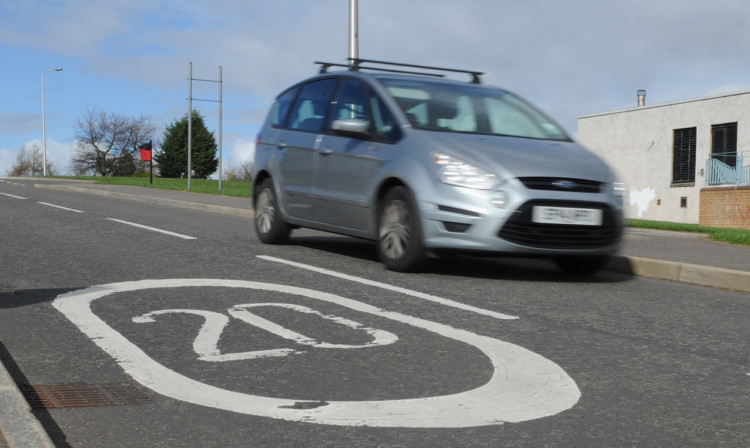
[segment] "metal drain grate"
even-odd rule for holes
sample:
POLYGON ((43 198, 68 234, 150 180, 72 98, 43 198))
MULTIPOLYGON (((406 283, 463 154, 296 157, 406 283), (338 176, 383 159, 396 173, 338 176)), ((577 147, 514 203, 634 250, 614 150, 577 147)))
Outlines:
POLYGON ((119 406, 145 404, 150 402, 150 398, 131 383, 101 384, 91 384, 78 383, 74 384, 42 385, 21 385, 19 388, 32 409, 38 409, 46 408, 50 409, 80 407, 107 406, 119 406))

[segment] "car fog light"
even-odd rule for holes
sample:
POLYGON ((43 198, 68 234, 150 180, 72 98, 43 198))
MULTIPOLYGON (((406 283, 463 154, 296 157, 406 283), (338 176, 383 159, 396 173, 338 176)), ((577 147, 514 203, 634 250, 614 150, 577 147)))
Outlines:
POLYGON ((501 208, 505 208, 507 204, 507 197, 505 193, 503 192, 499 192, 494 196, 492 200, 492 204, 496 207, 501 208))

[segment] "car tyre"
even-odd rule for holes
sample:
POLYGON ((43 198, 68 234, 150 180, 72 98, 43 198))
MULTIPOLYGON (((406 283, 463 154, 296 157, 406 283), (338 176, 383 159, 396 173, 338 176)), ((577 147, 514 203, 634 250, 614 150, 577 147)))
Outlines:
POLYGON ((387 269, 400 272, 414 272, 422 269, 427 259, 422 238, 421 226, 417 207, 413 196, 403 187, 398 186, 390 189, 386 194, 379 210, 378 223, 378 246, 380 259, 387 269))
POLYGON ((555 260, 556 264, 560 270, 567 274, 583 276, 593 275, 606 267, 610 259, 610 256, 573 256, 560 258, 555 260))
POLYGON ((291 230, 289 226, 285 223, 280 215, 273 182, 269 177, 260 183, 254 193, 254 203, 255 217, 254 222, 257 235, 260 241, 266 244, 282 244, 286 242, 291 230))

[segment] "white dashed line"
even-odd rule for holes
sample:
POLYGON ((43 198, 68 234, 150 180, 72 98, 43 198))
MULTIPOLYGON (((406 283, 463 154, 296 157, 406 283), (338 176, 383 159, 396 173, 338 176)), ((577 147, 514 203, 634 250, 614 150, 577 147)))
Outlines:
POLYGON ((44 202, 38 202, 39 204, 48 206, 73 212, 80 213, 85 213, 82 211, 65 207, 57 205, 44 202))
POLYGON ((26 198, 6 193, 0 193, 0 195, 2 195, 13 198, 18 199, 24 200, 28 198, 26 198))
POLYGON ((173 232, 144 225, 122 220, 111 218, 106 218, 106 219, 128 225, 148 230, 165 234, 169 235, 188 240, 193 240, 197 238, 185 235, 173 232))
POLYGON ((266 260, 285 264, 305 269, 319 273, 356 282, 408 295, 441 304, 447 306, 468 311, 487 316, 499 319, 506 320, 518 319, 518 317, 480 308, 432 295, 395 286, 325 269, 305 264, 290 261, 268 256, 259 255, 258 258, 266 260))

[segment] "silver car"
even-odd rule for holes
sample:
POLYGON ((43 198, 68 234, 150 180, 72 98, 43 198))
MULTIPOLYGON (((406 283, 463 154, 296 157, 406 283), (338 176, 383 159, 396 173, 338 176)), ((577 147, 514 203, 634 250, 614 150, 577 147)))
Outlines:
POLYGON ((377 241, 380 257, 386 268, 397 271, 420 270, 429 258, 452 253, 523 256, 552 258, 565 273, 589 274, 601 269, 617 250, 623 230, 622 189, 611 169, 598 157, 570 139, 558 125, 526 101, 507 91, 478 84, 478 74, 470 71, 474 82, 462 82, 427 75, 366 70, 358 63, 348 70, 325 72, 294 85, 278 96, 257 138, 254 166, 253 195, 256 235, 265 244, 285 243, 292 228, 305 227, 377 241))

